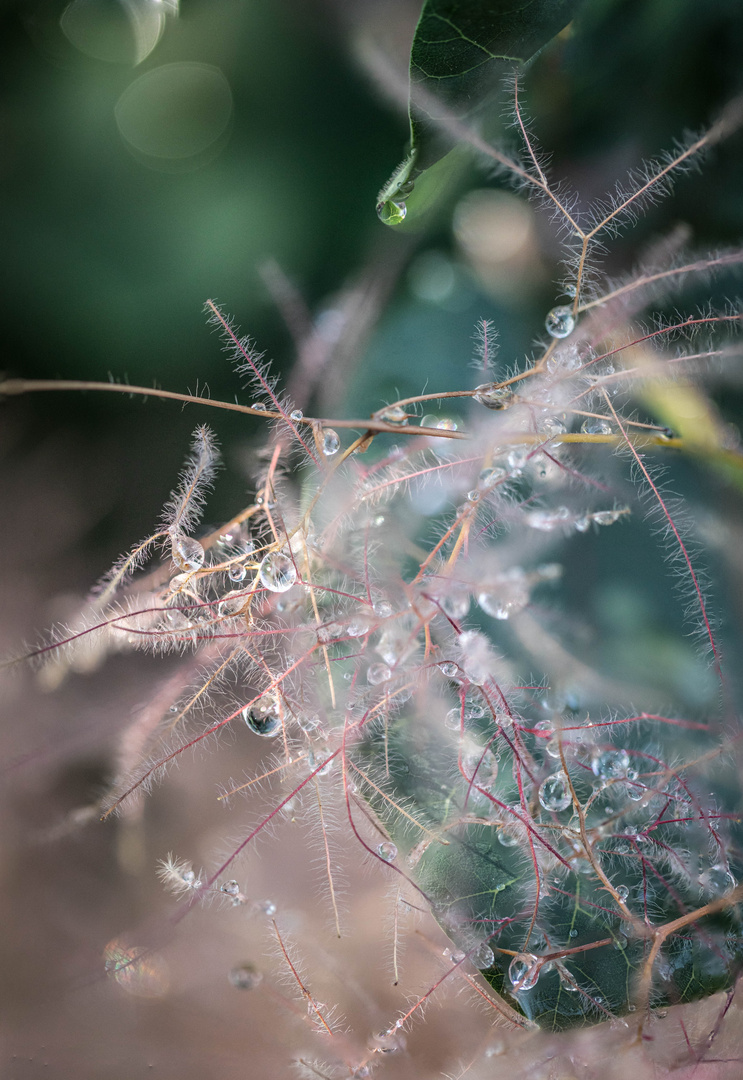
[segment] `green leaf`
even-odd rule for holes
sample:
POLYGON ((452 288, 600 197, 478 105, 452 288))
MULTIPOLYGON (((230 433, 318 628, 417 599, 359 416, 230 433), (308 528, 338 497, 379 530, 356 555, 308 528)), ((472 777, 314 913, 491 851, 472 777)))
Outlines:
POLYGON ((415 33, 410 56, 410 152, 378 197, 377 211, 382 221, 394 227, 416 221, 456 185, 466 166, 466 156, 452 149, 453 137, 445 132, 441 117, 472 122, 492 104, 505 74, 528 60, 570 22, 581 0, 426 0, 415 33), (424 178, 431 181, 422 192, 424 178))
MULTIPOLYGON (((471 789, 460 773, 462 748, 453 734, 401 716, 383 725, 370 726, 349 757, 365 778, 360 790, 402 855, 398 863, 422 891, 442 928, 496 991, 529 1020, 550 1031, 588 1025, 644 1007, 639 991, 649 948, 643 925, 663 926, 722 894, 735 881, 723 867, 710 867, 710 834, 700 792, 693 792, 690 778, 657 771, 658 754, 694 757, 711 744, 709 734, 672 728, 625 731, 619 744, 602 741, 609 764, 616 754, 622 763, 621 776, 607 781, 586 751, 574 744, 568 767, 578 799, 587 810, 586 824, 595 863, 624 896, 635 921, 626 919, 585 855, 572 805, 548 812, 535 795, 543 776, 559 774, 560 765, 528 728, 495 737, 491 720, 470 721, 467 736, 470 771, 481 756, 482 780, 471 789), (499 762, 484 763, 485 749, 472 753, 473 744, 497 750, 499 762), (626 761, 638 766, 627 783, 623 778, 626 761), (476 962, 482 945, 489 960, 476 962), (522 766, 528 760, 534 784, 522 766), (516 979, 520 962, 525 978, 516 979)), ((733 985, 743 963, 743 938, 734 904, 668 935, 652 971, 652 1003, 656 1007, 696 1000, 733 985)), ((739 806, 739 781, 732 773, 716 778, 720 811, 739 806)))

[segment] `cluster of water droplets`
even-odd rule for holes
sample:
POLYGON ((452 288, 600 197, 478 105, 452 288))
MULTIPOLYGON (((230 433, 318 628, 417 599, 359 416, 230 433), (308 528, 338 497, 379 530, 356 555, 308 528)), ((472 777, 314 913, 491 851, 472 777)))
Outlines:
POLYGON ((618 508, 584 513, 571 511, 567 506, 560 506, 553 509, 539 509, 528 511, 525 515, 526 524, 531 528, 543 532, 551 532, 561 528, 573 529, 581 533, 586 532, 590 529, 591 525, 604 526, 612 525, 629 511, 625 508, 618 508))

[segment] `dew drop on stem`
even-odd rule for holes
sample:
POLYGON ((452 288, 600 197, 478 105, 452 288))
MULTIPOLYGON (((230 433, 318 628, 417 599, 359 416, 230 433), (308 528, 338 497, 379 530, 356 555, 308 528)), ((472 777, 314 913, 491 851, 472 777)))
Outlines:
POLYGON ((367 681, 372 685, 377 685, 390 680, 392 676, 391 669, 385 664, 379 663, 371 665, 367 671, 367 681))
POLYGON ((527 954, 520 954, 513 958, 508 968, 508 977, 515 992, 530 990, 536 985, 540 974, 540 967, 535 957, 527 954))
POLYGON ((723 896, 736 886, 736 880, 725 865, 718 864, 711 867, 702 873, 699 878, 700 884, 707 895, 717 898, 723 896))
POLYGON ((624 749, 601 752, 592 759, 591 766, 594 775, 604 780, 621 779, 626 777, 630 762, 629 756, 624 749))
POLYGON ((321 441, 322 451, 325 456, 332 456, 337 453, 340 448, 340 438, 337 432, 331 428, 325 428, 322 433, 322 437, 321 441))
POLYGON ((545 327, 550 336, 559 339, 567 338, 572 332, 575 326, 575 320, 572 313, 572 309, 567 306, 558 306, 550 310, 545 320, 545 327))
POLYGON ((379 415, 379 419, 384 422, 393 425, 403 425, 407 423, 407 414, 402 406, 393 406, 386 409, 379 415))
POLYGON ((495 961, 494 952, 487 943, 483 942, 478 947, 472 955, 471 959, 474 965, 480 970, 486 970, 492 967, 495 961))
POLYGON ((264 706, 259 702, 254 705, 245 707, 242 711, 242 716, 248 728, 256 734, 263 737, 272 737, 278 735, 282 728, 281 719, 274 703, 264 706))
POLYGON ((477 386, 473 394, 473 400, 489 409, 498 411, 506 408, 513 403, 514 392, 510 386, 499 386, 494 383, 486 383, 477 386))
POLYGON ((545 779, 540 786, 538 794, 540 804, 546 810, 552 812, 560 812, 568 808, 572 802, 572 797, 564 774, 558 773, 545 779))
POLYGON ((261 584, 270 591, 279 593, 287 591, 297 581, 297 572, 293 562, 285 555, 279 552, 271 552, 264 557, 259 568, 259 576, 261 584))
POLYGON ((612 435, 612 426, 608 420, 601 418, 589 418, 582 423, 581 428, 581 432, 585 434, 594 435, 612 435))
POLYGON ((203 566, 205 558, 204 548, 199 541, 187 536, 177 536, 173 541, 173 552, 176 563, 191 572, 197 571, 203 566))

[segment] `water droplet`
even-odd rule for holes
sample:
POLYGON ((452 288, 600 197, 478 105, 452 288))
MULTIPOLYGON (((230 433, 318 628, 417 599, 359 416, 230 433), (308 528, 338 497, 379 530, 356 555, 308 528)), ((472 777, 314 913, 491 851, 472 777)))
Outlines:
POLYGON ((360 618, 356 618, 346 626, 346 636, 353 638, 363 637, 369 630, 369 625, 366 619, 360 618))
POLYGON ((217 604, 216 611, 217 616, 222 619, 226 619, 238 614, 240 610, 246 602, 245 594, 239 593, 234 597, 227 595, 217 604))
POLYGON ((454 431, 458 430, 458 425, 452 418, 444 418, 439 420, 438 420, 435 426, 440 430, 447 430, 454 431))
POLYGON ((385 664, 379 663, 371 665, 367 671, 367 681, 372 685, 377 685, 390 680, 392 676, 391 669, 385 664))
POLYGON ((482 592, 478 594, 477 599, 478 604, 485 613, 498 620, 508 620, 510 616, 523 610, 529 602, 529 593, 524 587, 512 586, 497 592, 482 592))
POLYGON ((405 1040, 400 1036, 391 1035, 386 1031, 382 1031, 374 1037, 371 1041, 370 1049, 376 1053, 389 1054, 394 1053, 405 1047, 405 1040))
POLYGON ((247 569, 242 563, 234 563, 229 568, 227 572, 228 577, 231 581, 236 582, 243 581, 247 574, 247 569))
POLYGON ((627 899, 629 895, 630 889, 625 885, 618 885, 616 888, 616 892, 618 897, 620 901, 624 903, 627 899))
POLYGON ((236 966, 230 970, 228 978, 231 985, 238 989, 245 990, 251 990, 260 985, 263 977, 261 973, 250 961, 236 966))
POLYGON ((293 562, 285 555, 279 552, 271 552, 264 557, 259 568, 259 577, 262 585, 267 589, 273 592, 285 592, 297 581, 297 572, 293 562))
POLYGON ((256 911, 269 918, 273 917, 276 913, 277 909, 276 904, 271 900, 266 899, 258 902, 255 905, 256 911))
POLYGON ((735 887, 737 883, 735 878, 726 866, 722 864, 716 864, 705 871, 699 876, 699 881, 706 893, 714 897, 718 897, 722 896, 735 887))
POLYGON ((589 530, 591 523, 591 517, 585 515, 575 519, 574 526, 575 530, 581 533, 585 533, 589 530))
POLYGON ((380 618, 387 618, 391 616, 393 612, 392 606, 388 601, 381 600, 374 603, 373 608, 374 613, 380 618))
POLYGON ((449 661, 438 663, 438 668, 446 678, 453 678, 457 676, 459 672, 459 668, 457 664, 449 661))
POLYGON ((389 424, 396 425, 403 425, 407 423, 408 417, 405 409, 401 406, 392 406, 383 411, 379 416, 380 420, 389 424))
POLYGON ((578 930, 574 928, 569 931, 569 936, 572 940, 578 936, 578 930))
POLYGON ((203 566, 205 557, 204 549, 200 542, 190 537, 184 536, 179 536, 173 539, 173 553, 175 562, 190 572, 197 571, 203 566))
POLYGON ((190 867, 181 871, 181 877, 183 882, 187 887, 195 890, 201 888, 201 883, 196 874, 190 867))
POLYGON ((572 309, 567 306, 557 306, 550 311, 545 320, 545 327, 550 336, 560 339, 565 338, 571 334, 575 326, 575 320, 572 313, 572 309))
POLYGON ((445 717, 444 724, 450 730, 459 732, 461 730, 462 722, 462 712, 460 707, 455 707, 448 711, 445 717))
POLYGON ((539 801, 543 808, 552 812, 561 812, 571 805, 572 798, 564 773, 557 773, 545 779, 540 786, 538 794, 539 801))
POLYGON ((460 950, 452 950, 449 954, 449 958, 453 964, 459 964, 463 962, 466 957, 466 953, 460 950))
POLYGON ((472 503, 473 502, 478 502, 481 496, 479 490, 473 489, 467 493, 467 500, 472 503))
POLYGON ((590 418, 585 420, 581 426, 581 432, 593 435, 612 435, 612 427, 608 420, 601 418, 590 418))
POLYGON ((290 419, 295 422, 300 422, 303 418, 303 412, 299 409, 294 409, 290 414, 290 419))
POLYGON ((229 896, 237 896, 240 891, 239 883, 233 879, 222 884, 220 891, 229 896))
POLYGON ((497 839, 502 846, 509 848, 517 846, 519 842, 518 836, 517 836, 503 828, 500 828, 497 833, 497 839))
POLYGON ((325 456, 331 456, 337 453, 340 448, 340 438, 337 432, 333 429, 329 428, 325 428, 322 432, 322 438, 321 443, 322 447, 322 451, 325 456))
POLYGON ((538 981, 541 969, 535 957, 530 954, 520 954, 513 958, 508 969, 508 976, 514 991, 518 992, 532 989, 538 981))
POLYGON ((390 862, 397 858, 398 851, 397 847, 391 842, 382 842, 377 848, 377 853, 385 862, 390 862))
POLYGON ((439 418, 436 414, 426 414, 421 418, 420 425, 421 427, 430 428, 435 428, 438 426, 439 418))
POLYGON ((591 763, 591 767, 594 775, 606 780, 613 779, 625 779, 630 760, 629 756, 624 749, 601 752, 594 757, 591 763))
POLYGON ((564 423, 558 417, 549 417, 542 419, 539 425, 539 433, 545 435, 552 437, 556 437, 566 433, 567 429, 564 423))
POLYGON ((406 217, 407 209, 404 199, 388 199, 381 202, 377 205, 377 213, 380 220, 384 223, 390 225, 397 225, 402 223, 406 217))
POLYGON ((621 511, 599 511, 591 515, 592 518, 595 523, 600 526, 607 526, 613 524, 621 515, 621 511))
POLYGON ((492 967, 495 961, 494 953, 492 949, 487 943, 483 942, 479 946, 471 956, 474 966, 483 971, 492 967))
POLYGON ((272 737, 278 735, 282 728, 281 719, 276 705, 273 701, 265 704, 259 702, 251 706, 246 706, 242 711, 242 716, 246 724, 255 734, 265 737, 272 737))
POLYGON ((493 410, 502 410, 509 407, 513 402, 514 392, 510 386, 499 386, 494 383, 482 384, 476 388, 473 394, 473 399, 487 408, 493 410))

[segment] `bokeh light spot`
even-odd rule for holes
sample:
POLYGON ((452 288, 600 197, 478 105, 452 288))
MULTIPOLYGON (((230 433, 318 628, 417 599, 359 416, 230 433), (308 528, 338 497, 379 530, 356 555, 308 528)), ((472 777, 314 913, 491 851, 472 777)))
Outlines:
POLYGON ((168 161, 186 161, 197 156, 212 146, 227 129, 232 111, 232 95, 228 82, 220 69, 203 63, 179 62, 157 67, 140 76, 123 92, 115 107, 116 122, 123 138, 135 151, 147 158, 168 161))

